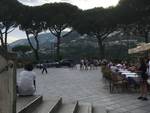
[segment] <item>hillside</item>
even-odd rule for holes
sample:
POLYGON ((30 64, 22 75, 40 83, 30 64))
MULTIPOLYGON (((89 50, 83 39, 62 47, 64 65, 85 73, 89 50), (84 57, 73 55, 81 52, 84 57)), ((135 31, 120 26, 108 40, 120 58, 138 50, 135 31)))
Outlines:
MULTIPOLYGON (((84 45, 88 45, 86 44, 93 43, 93 41, 95 45, 96 41, 94 38, 91 38, 87 36, 86 35, 82 36, 78 33, 75 31, 72 32, 68 35, 67 35, 61 39, 61 46, 65 45, 66 46, 69 44, 74 43, 75 45, 77 44, 78 46, 78 43, 82 43, 84 45)), ((57 38, 53 35, 49 33, 43 33, 45 34, 40 34, 38 37, 40 48, 41 49, 48 48, 52 47, 50 45, 55 43, 57 42, 57 38)), ((12 48, 19 45, 29 45, 28 42, 28 40, 26 39, 20 39, 22 40, 18 40, 8 45, 12 48)), ((35 42, 33 37, 30 37, 31 42, 35 47, 35 42)))
MULTIPOLYGON (((81 36, 80 34, 75 31, 72 32, 64 37, 62 37, 60 46, 62 47, 60 49, 62 57, 67 58, 74 59, 78 59, 86 57, 92 57, 98 58, 99 54, 99 52, 97 40, 96 38, 85 35, 81 36)), ((115 35, 110 37, 105 40, 105 49, 106 53, 105 53, 108 58, 110 57, 113 58, 124 58, 128 57, 128 49, 136 46, 136 44, 143 41, 145 39, 142 37, 136 37, 115 35), (118 53, 115 53, 116 52, 118 53)), ((49 57, 55 58, 55 54, 56 46, 55 46, 57 41, 56 37, 49 33, 43 33, 45 34, 40 34, 38 38, 39 42, 40 48, 39 52, 42 53, 41 58, 45 59, 46 58, 51 58, 49 57)), ((9 45, 12 48, 19 45, 28 45, 28 43, 27 39, 22 39, 14 42, 9 45)), ((30 37, 31 41, 35 46, 35 43, 33 37, 30 37)))
MULTIPOLYGON (((50 42, 51 43, 55 43, 57 40, 56 39, 52 34, 48 33, 43 33, 45 34, 40 34, 38 37, 40 48, 45 48, 49 47, 50 42)), ((10 44, 8 45, 12 48, 19 45, 29 45, 28 42, 28 40, 26 39, 21 39, 19 40, 18 40, 14 42, 13 42, 10 44)), ((35 42, 33 37, 30 37, 31 42, 35 47, 35 42)))

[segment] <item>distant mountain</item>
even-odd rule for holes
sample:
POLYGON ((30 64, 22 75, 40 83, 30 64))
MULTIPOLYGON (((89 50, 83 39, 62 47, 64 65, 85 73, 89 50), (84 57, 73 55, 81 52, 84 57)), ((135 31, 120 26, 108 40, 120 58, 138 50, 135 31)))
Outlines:
MULTIPOLYGON (((74 31, 64 37, 62 37, 61 41, 61 45, 67 45, 73 43, 77 44, 78 46, 78 43, 82 43, 83 41, 83 43, 88 40, 90 41, 94 40, 91 38, 91 39, 85 35, 86 36, 81 36, 78 32, 74 31)), ((49 33, 42 33, 44 34, 40 34, 38 37, 40 48, 41 49, 46 48, 50 48, 51 46, 51 44, 53 44, 57 42, 57 38, 53 35, 49 33)), ((29 45, 28 42, 28 40, 26 39, 20 39, 22 40, 18 40, 8 45, 12 48, 19 45, 29 45)), ((35 41, 33 37, 30 37, 31 42, 35 47, 35 41)), ((66 32, 65 32, 62 34, 66 34, 66 32)))
MULTIPOLYGON (((63 37, 62 36, 60 47, 61 45, 61 49, 60 50, 63 57, 64 58, 79 60, 81 57, 85 57, 85 56, 93 58, 93 57, 97 58, 99 57, 99 53, 97 39, 93 37, 86 35, 81 36, 78 32, 74 31, 63 37)), ((105 45, 106 55, 107 55, 109 59, 111 55, 112 58, 126 58, 128 55, 128 48, 130 48, 135 47, 137 43, 142 42, 144 38, 142 37, 128 36, 118 35, 120 34, 116 35, 110 37, 105 40, 105 45)), ((56 50, 55 43, 57 42, 57 38, 53 35, 49 33, 42 33, 44 34, 40 34, 38 37, 40 48, 39 52, 42 53, 41 59, 49 58, 54 59, 55 55, 54 56, 56 50)), ((27 39, 20 39, 22 40, 18 40, 10 44, 9 45, 10 49, 16 46, 21 45, 29 45, 27 39)), ((33 37, 30 37, 30 39, 34 46, 35 46, 35 42, 33 37)), ((64 34, 66 33, 65 31, 64 34)))
MULTIPOLYGON (((55 36, 49 33, 42 33, 44 34, 40 34, 38 37, 39 43, 40 44, 40 48, 44 48, 49 46, 51 42, 52 43, 55 43, 57 40, 55 36)), ((12 48, 19 45, 29 45, 28 40, 26 39, 22 39, 18 40, 14 42, 13 42, 10 44, 8 45, 12 48)), ((35 47, 35 41, 33 37, 30 37, 31 42, 35 47)))
MULTIPOLYGON (((62 37, 61 42, 61 46, 64 47, 77 46, 75 47, 80 46, 91 46, 95 48, 96 47, 98 47, 97 39, 90 36, 86 35, 81 36, 78 32, 74 31, 70 33, 64 37, 62 37)), ((131 43, 133 42, 137 43, 142 41, 143 37, 131 37, 115 35, 113 36, 112 36, 105 40, 106 45, 110 46, 113 45, 118 45, 120 42, 121 44, 125 43, 125 46, 129 41, 129 39, 131 43)), ((43 33, 44 34, 40 34, 38 37, 40 48, 41 49, 48 49, 52 47, 51 44, 53 44, 57 42, 57 38, 52 34, 48 33, 43 33)), ((10 48, 12 48, 19 45, 29 45, 27 39, 20 39, 22 40, 18 40, 10 44, 9 45, 10 48)), ((31 42, 35 47, 35 41, 33 37, 30 37, 31 42)), ((63 34, 66 34, 66 32, 63 32, 63 34)))

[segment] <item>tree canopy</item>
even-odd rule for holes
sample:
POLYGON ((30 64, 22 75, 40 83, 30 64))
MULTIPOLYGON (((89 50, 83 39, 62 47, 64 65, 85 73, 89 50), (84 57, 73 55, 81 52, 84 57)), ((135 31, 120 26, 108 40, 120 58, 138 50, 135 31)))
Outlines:
MULTIPOLYGON (((53 4, 46 4, 42 6, 43 17, 42 20, 44 24, 44 29, 49 30, 51 34, 52 33, 57 39, 57 43, 56 45, 57 49, 56 52, 56 56, 57 58, 55 59, 59 60, 61 59, 60 56, 60 49, 61 37, 62 39, 63 35, 67 35, 68 34, 63 34, 63 31, 67 28, 68 28, 72 29, 71 26, 74 20, 75 19, 76 19, 78 12, 79 14, 79 9, 77 7, 67 3, 55 3, 53 4)), ((70 33, 69 31, 68 33, 70 33)))
POLYGON ((104 40, 109 37, 109 35, 120 28, 130 29, 128 30, 131 31, 136 31, 141 32, 146 34, 145 36, 145 40, 149 39, 148 38, 148 33, 150 29, 149 24, 150 18, 149 14, 150 8, 150 1, 148 0, 120 0, 118 5, 115 7, 104 8, 100 7, 82 11, 75 6, 67 3, 52 3, 34 7, 26 6, 20 3, 16 0, 1 0, 0 3, 0 37, 2 48, 3 46, 7 52, 7 34, 13 30, 17 25, 19 25, 21 30, 25 31, 27 38, 32 49, 37 55, 39 49, 38 34, 41 32, 48 30, 54 35, 57 37, 57 57, 59 57, 60 51, 60 47, 61 39, 63 36, 63 31, 67 28, 74 29, 78 31, 79 33, 83 34, 87 34, 97 39, 99 46, 101 58, 105 57, 104 56, 104 49, 105 45, 104 40), (30 35, 33 35, 36 43, 36 47, 33 47, 31 42, 30 41, 30 35))
POLYGON ((7 40, 8 36, 7 38, 8 32, 9 34, 12 30, 13 31, 17 24, 16 23, 16 16, 17 18, 19 14, 19 10, 18 9, 20 8, 21 4, 15 0, 1 0, 0 3, 0 37, 1 45, 5 53, 7 53, 7 40))
POLYGON ((21 46, 16 46, 12 48, 12 51, 17 52, 21 52, 25 54, 26 52, 31 50, 31 47, 29 46, 23 45, 19 45, 21 46))
POLYGON ((116 18, 114 14, 116 13, 113 13, 114 9, 115 8, 111 7, 107 9, 101 8, 96 8, 89 10, 83 11, 80 15, 77 21, 75 21, 74 26, 74 27, 79 33, 83 34, 87 34, 93 37, 96 37, 98 39, 98 43, 100 48, 100 52, 101 58, 104 58, 104 45, 103 41, 107 38, 109 34, 116 30, 117 25, 116 21, 115 17, 116 18))

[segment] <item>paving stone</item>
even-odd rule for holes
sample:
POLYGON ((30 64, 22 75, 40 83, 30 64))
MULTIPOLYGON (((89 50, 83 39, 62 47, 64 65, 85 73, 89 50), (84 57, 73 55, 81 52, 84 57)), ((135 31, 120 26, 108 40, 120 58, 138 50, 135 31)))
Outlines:
POLYGON ((137 108, 139 108, 139 106, 137 105, 129 105, 125 107, 125 108, 129 110, 133 110, 137 108))
POLYGON ((131 113, 147 113, 147 111, 139 109, 138 109, 131 111, 131 113))
POLYGON ((112 108, 114 109, 117 109, 121 107, 119 104, 115 104, 108 106, 112 108))
POLYGON ((150 106, 148 105, 146 106, 141 107, 139 108, 146 111, 150 111, 150 106))

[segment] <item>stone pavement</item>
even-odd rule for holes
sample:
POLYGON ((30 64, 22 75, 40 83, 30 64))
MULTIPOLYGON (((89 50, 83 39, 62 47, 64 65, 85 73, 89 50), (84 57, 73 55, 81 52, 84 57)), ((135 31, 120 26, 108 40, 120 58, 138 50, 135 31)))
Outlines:
MULTIPOLYGON (((37 69, 33 69, 37 74, 37 94, 41 94, 46 97, 62 97, 65 102, 71 102, 77 100, 81 103, 91 103, 95 106, 99 106, 105 109, 112 109, 113 113, 117 113, 119 111, 134 113, 150 113, 150 100, 148 101, 143 101, 137 100, 138 94, 134 93, 127 94, 127 93, 114 94, 110 94, 108 89, 106 85, 103 81, 102 78, 102 74, 100 69, 96 70, 94 70, 82 71, 78 69, 60 68, 49 68, 48 70, 48 74, 41 74, 41 70, 37 69)), ((22 69, 18 69, 18 74, 21 70, 22 69)))

